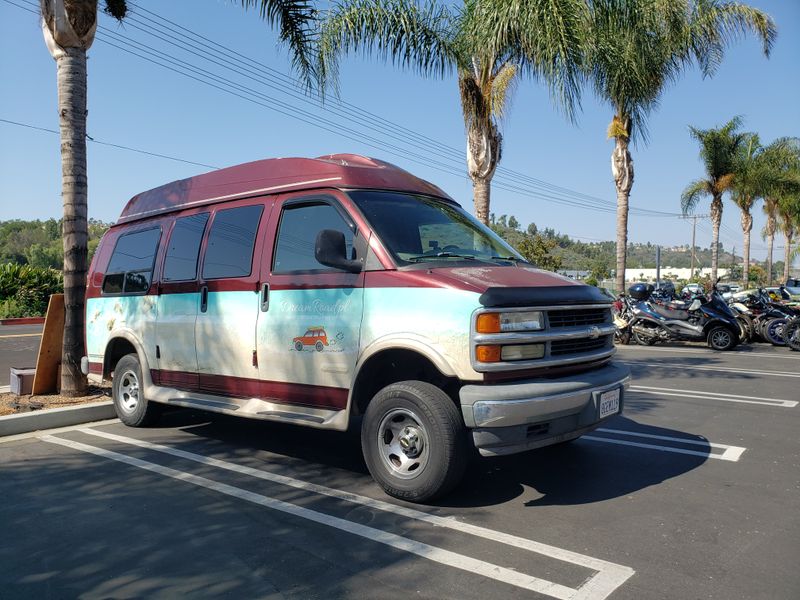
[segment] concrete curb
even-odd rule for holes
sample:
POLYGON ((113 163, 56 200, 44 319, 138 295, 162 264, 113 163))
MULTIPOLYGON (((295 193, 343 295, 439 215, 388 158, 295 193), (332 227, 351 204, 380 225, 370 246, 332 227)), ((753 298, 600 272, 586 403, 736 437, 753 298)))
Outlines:
POLYGON ((14 318, 0 319, 0 325, 27 325, 42 324, 46 321, 44 317, 25 317, 21 318, 14 318))
POLYGON ((102 401, 75 406, 41 410, 0 417, 0 437, 43 430, 99 421, 115 418, 116 415, 112 401, 102 401))

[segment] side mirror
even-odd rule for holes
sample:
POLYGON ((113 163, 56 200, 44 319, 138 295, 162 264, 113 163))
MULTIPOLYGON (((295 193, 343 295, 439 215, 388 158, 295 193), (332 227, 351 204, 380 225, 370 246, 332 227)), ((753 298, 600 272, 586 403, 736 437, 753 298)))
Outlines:
POLYGON ((320 231, 317 236, 315 246, 315 257, 318 262, 323 265, 353 273, 359 273, 362 269, 362 265, 360 261, 356 260, 352 260, 347 257, 345 237, 341 231, 326 229, 320 231))

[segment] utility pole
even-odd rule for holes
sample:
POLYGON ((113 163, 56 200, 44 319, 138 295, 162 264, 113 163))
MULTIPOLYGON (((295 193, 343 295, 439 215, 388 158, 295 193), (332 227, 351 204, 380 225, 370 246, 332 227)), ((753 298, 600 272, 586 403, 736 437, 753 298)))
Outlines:
POLYGON ((696 242, 696 226, 698 218, 707 218, 711 215, 685 215, 680 218, 687 219, 692 219, 692 235, 691 258, 691 264, 690 279, 694 279, 694 274, 696 258, 695 252, 696 242))
POLYGON ((656 245, 656 287, 657 289, 661 287, 660 282, 661 258, 661 249, 660 245, 656 245))

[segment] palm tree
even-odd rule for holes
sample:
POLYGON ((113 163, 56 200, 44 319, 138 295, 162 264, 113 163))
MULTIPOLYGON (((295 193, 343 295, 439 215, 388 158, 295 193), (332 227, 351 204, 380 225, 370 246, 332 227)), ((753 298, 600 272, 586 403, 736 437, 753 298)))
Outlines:
POLYGON ((624 289, 626 259, 629 198, 634 179, 633 161, 629 149, 631 141, 647 140, 646 119, 656 107, 666 86, 677 78, 696 60, 705 75, 711 75, 720 62, 727 45, 746 31, 754 31, 762 38, 764 53, 768 54, 775 35, 775 27, 770 17, 762 12, 740 3, 714 0, 592 0, 587 30, 586 69, 598 97, 610 105, 614 111, 607 133, 614 141, 611 164, 617 195, 617 240, 616 285, 618 291, 624 289))
POLYGON ((782 281, 786 281, 789 277, 790 271, 790 267, 794 254, 792 251, 792 245, 794 241, 794 237, 800 232, 800 196, 788 196, 781 199, 778 206, 779 220, 779 225, 785 239, 784 254, 784 269, 782 281))
POLYGON ((774 240, 778 225, 778 198, 772 194, 768 194, 764 199, 763 210, 767 219, 766 223, 762 232, 763 237, 767 239, 768 248, 766 261, 767 279, 767 286, 772 285, 773 279, 773 268, 774 240))
POLYGON ((741 117, 735 117, 720 128, 703 130, 692 127, 689 128, 691 136, 700 143, 700 156, 705 168, 706 176, 691 183, 684 189, 681 199, 683 214, 692 213, 703 196, 711 196, 712 247, 711 279, 716 282, 719 257, 719 233, 723 211, 723 195, 731 190, 735 171, 735 158, 746 139, 746 134, 738 131, 741 124, 741 117))
MULTIPOLYGON (((88 186, 86 155, 87 76, 86 67, 86 53, 92 44, 97 25, 98 0, 40 0, 45 42, 57 66, 58 105, 61 138, 65 319, 62 350, 61 393, 67 396, 79 396, 85 394, 86 380, 80 369, 80 361, 85 352, 84 341, 84 313, 87 264, 87 208, 88 186)), ((310 42, 313 35, 314 12, 308 0, 241 0, 245 9, 256 7, 267 22, 278 27, 281 40, 289 45, 295 66, 308 82, 313 80, 313 63, 310 42)), ((121 21, 127 14, 127 0, 104 0, 104 12, 121 21)))
POLYGON ((502 155, 502 137, 498 121, 506 114, 514 84, 522 72, 545 80, 559 103, 570 116, 578 96, 579 30, 584 4, 579 0, 560 0, 556 2, 510 3, 506 0, 467 0, 459 10, 431 2, 421 6, 413 0, 350 0, 336 5, 329 11, 321 29, 319 74, 322 84, 336 85, 339 57, 347 52, 360 50, 367 54, 373 53, 402 67, 416 70, 425 76, 446 77, 455 71, 458 79, 460 101, 467 139, 467 172, 473 183, 474 207, 476 217, 485 224, 489 223, 491 181, 502 155))

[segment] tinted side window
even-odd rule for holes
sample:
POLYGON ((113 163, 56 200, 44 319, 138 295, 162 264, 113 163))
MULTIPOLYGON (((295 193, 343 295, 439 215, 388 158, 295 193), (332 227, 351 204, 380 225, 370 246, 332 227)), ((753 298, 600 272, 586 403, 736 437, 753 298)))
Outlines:
POLYGON ((250 276, 255 238, 263 208, 262 204, 222 210, 218 211, 212 223, 208 239, 203 266, 203 279, 211 279, 250 276))
POLYGON ((273 272, 286 272, 316 270, 334 270, 317 262, 315 256, 315 245, 317 234, 324 229, 332 229, 344 233, 348 256, 353 257, 353 232, 341 215, 334 207, 327 204, 292 206, 283 210, 278 234, 273 268, 273 272))
POLYGON ((160 228, 154 228, 122 235, 117 241, 109 263, 103 285, 103 292, 108 293, 143 293, 149 289, 152 277, 152 273, 160 235, 160 228))
POLYGON ((164 281, 177 281, 194 280, 197 276, 197 265, 200 246, 205 227, 209 216, 207 212, 177 219, 171 234, 164 266, 164 281))

